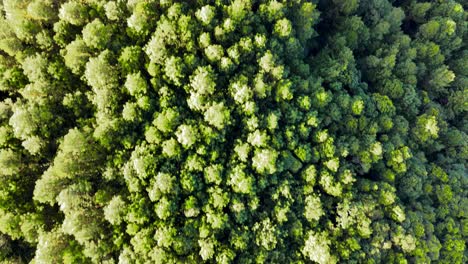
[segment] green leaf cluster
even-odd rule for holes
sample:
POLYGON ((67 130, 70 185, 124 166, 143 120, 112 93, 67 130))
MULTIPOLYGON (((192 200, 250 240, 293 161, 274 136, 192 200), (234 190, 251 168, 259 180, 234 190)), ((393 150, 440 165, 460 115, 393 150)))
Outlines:
POLYGON ((458 0, 291 0, 196 0, 184 1, 162 0, 5 0, 0 3, 0 263, 253 263, 468 263, 468 48, 468 4, 458 0))

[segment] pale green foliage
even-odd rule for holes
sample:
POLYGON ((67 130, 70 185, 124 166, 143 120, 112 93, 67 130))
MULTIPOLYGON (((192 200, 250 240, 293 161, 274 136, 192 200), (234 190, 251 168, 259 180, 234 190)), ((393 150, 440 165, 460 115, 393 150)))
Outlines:
POLYGON ((265 131, 261 131, 257 129, 253 132, 249 134, 247 140, 252 146, 257 147, 263 147, 267 146, 269 138, 266 133, 265 131))
POLYGON ((31 81, 38 81, 46 78, 47 62, 46 58, 40 54, 36 54, 33 56, 27 57, 24 61, 22 66, 25 74, 29 79, 31 81))
POLYGON ((121 223, 123 221, 123 217, 125 214, 125 209, 126 204, 125 203, 121 196, 114 196, 109 203, 104 209, 104 215, 105 219, 113 225, 117 225, 121 223))
POLYGON ((149 237, 152 230, 148 229, 149 228, 144 228, 135 233, 130 242, 133 248, 134 252, 140 255, 143 254, 147 254, 150 250, 151 249, 152 241, 149 237))
POLYGON ((436 117, 431 115, 423 114, 417 118, 416 125, 414 129, 415 136, 420 140, 424 142, 430 139, 434 139, 438 137, 439 128, 438 126, 436 117))
POLYGON ((466 163, 468 159, 466 113, 467 84, 466 11, 461 1, 401 1, 391 0, 272 1, 74 0, 5 0, 0 5, 0 261, 7 263, 222 263, 467 263, 466 244, 468 233, 466 163))
POLYGON ((305 217, 309 222, 318 221, 323 214, 324 216, 324 212, 322 208, 320 198, 314 195, 310 195, 305 198, 305 210, 304 215, 305 217))
POLYGON ((215 8, 209 5, 204 5, 206 6, 201 7, 196 13, 197 18, 204 24, 206 25, 210 23, 215 15, 214 9, 215 8))
POLYGON ((198 207, 198 203, 197 199, 193 196, 190 196, 184 203, 184 215, 187 217, 196 217, 200 214, 200 210, 198 207))
POLYGON ((213 258, 214 252, 215 254, 214 248, 214 244, 212 240, 211 239, 209 240, 199 240, 198 243, 200 247, 200 251, 199 253, 203 260, 207 260, 213 258))
POLYGON ((243 104, 245 103, 252 98, 253 94, 251 88, 248 87, 248 82, 247 84, 248 79, 244 76, 240 76, 237 81, 231 82, 230 87, 232 98, 239 104, 243 104))
POLYGON ((224 50, 223 50, 222 46, 218 45, 210 45, 206 48, 205 49, 205 54, 209 61, 214 62, 220 61, 224 54, 224 50))
POLYGON ((115 87, 118 83, 117 78, 115 74, 115 68, 109 64, 108 60, 110 55, 110 51, 103 51, 98 57, 90 59, 86 66, 85 76, 87 80, 91 87, 92 87, 96 90, 109 90, 115 87))
MULTIPOLYGON (((167 173, 164 173, 160 172, 155 177, 150 180, 151 181, 150 185, 147 190, 148 191, 148 195, 152 201, 156 201, 159 200, 162 195, 172 193, 170 192, 174 191, 175 185, 175 177, 167 173)), ((164 211, 166 209, 164 209, 166 205, 164 201, 162 201, 162 202, 160 210, 164 211)))
POLYGON ((38 241, 39 234, 42 229, 43 220, 44 220, 40 214, 29 213, 21 216, 21 232, 23 233, 25 240, 31 243, 37 243, 38 241))
POLYGON ((393 237, 393 239, 394 243, 400 246, 404 252, 410 253, 411 252, 416 248, 416 241, 414 237, 410 235, 405 235, 401 233, 400 233, 393 237))
POLYGON ((324 233, 315 233, 310 230, 307 234, 307 238, 304 246, 302 250, 303 254, 309 258, 312 261, 322 264, 337 263, 336 259, 331 254, 329 244, 331 243, 324 233))
POLYGON ((153 122, 153 123, 156 127, 156 128, 162 132, 167 133, 172 132, 176 126, 178 122, 179 113, 173 109, 171 108, 167 108, 169 109, 165 109, 162 113, 158 114, 157 115, 153 122))
POLYGON ((276 100, 279 101, 285 100, 288 101, 292 99, 293 99, 292 84, 293 83, 287 80, 281 80, 278 84, 276 91, 276 100))
POLYGON ((193 126, 183 124, 178 127, 176 132, 175 134, 177 138, 177 141, 181 144, 186 148, 190 147, 195 143, 197 139, 197 135, 196 130, 193 126))
POLYGON ((252 165, 256 171, 262 174, 272 174, 276 172, 277 170, 276 166, 276 162, 278 157, 278 153, 276 151, 269 149, 257 149, 259 150, 255 150, 255 153, 252 159, 252 165))
POLYGON ((340 163, 338 158, 334 158, 329 160, 324 163, 325 167, 329 169, 329 170, 333 172, 337 172, 339 167, 339 165, 340 163))
POLYGON ((102 23, 98 18, 89 23, 83 28, 83 40, 87 46, 92 48, 101 49, 105 48, 109 42, 112 35, 112 31, 110 27, 102 23))
POLYGON ((211 38, 209 33, 205 32, 201 34, 199 38, 199 42, 200 46, 204 48, 208 47, 211 43, 211 38))
MULTIPOLYGON (((4 1, 2 6, 5 15, 3 16, 7 22, 18 39, 25 41, 32 41, 35 35, 40 29, 40 24, 33 20, 27 13, 27 8, 28 2, 15 0, 11 0, 9 1, 4 1)), ((17 42, 10 38, 11 43, 4 43, 8 46, 7 50, 13 51, 15 49, 11 47, 12 44, 16 44, 17 42)), ((2 20, 2 24, 6 24, 2 20)), ((9 32, 7 29, 7 35, 9 32)))
POLYGON ((269 218, 267 218, 263 220, 254 224, 253 229, 254 232, 258 234, 256 237, 255 243, 259 246, 262 247, 267 250, 273 250, 276 246, 278 242, 275 235, 274 230, 275 230, 269 218))
POLYGON ((302 177, 306 182, 312 186, 315 184, 316 180, 316 173, 317 175, 316 169, 314 165, 308 165, 301 173, 302 177))
POLYGON ((110 54, 110 51, 103 51, 99 56, 95 58, 91 58, 87 64, 85 70, 84 75, 88 83, 93 89, 95 95, 93 99, 93 103, 101 110, 104 111, 107 109, 111 109, 116 107, 117 93, 116 89, 118 85, 118 80, 115 67, 108 62, 110 54))
POLYGON ((69 237, 63 233, 59 230, 55 229, 48 232, 44 232, 39 235, 38 245, 34 259, 33 259, 35 263, 46 263, 51 262, 60 263, 64 262, 64 254, 70 246, 69 237))
MULTIPOLYGON (((134 1, 134 5, 131 9, 132 13, 130 17, 127 18, 127 24, 128 28, 132 30, 132 33, 136 33, 137 36, 145 36, 150 33, 149 31, 153 23, 151 17, 157 14, 155 9, 154 2, 150 1, 134 1)), ((118 10, 117 11, 115 7, 113 13, 118 13, 123 14, 126 10, 118 10)), ((122 2, 118 4, 123 5, 122 2)), ((130 7, 130 2, 129 5, 130 7)))
POLYGON ((234 149, 237 155, 240 160, 246 162, 248 159, 251 148, 251 146, 247 143, 243 143, 239 141, 235 143, 237 144, 236 145, 234 149))
POLYGON ((204 172, 205 181, 208 183, 213 183, 217 185, 219 185, 222 181, 222 177, 221 179, 223 167, 219 164, 213 164, 205 169, 204 172))
POLYGON ((171 201, 167 200, 169 199, 165 197, 162 197, 156 204, 155 208, 155 212, 156 214, 160 219, 164 220, 171 216, 172 210, 173 205, 171 201))
POLYGON ((27 7, 27 13, 33 17, 33 19, 40 20, 51 20, 57 16, 53 7, 53 1, 49 0, 33 0, 27 7))
POLYGON ((320 143, 321 143, 325 142, 328 138, 328 131, 326 130, 321 130, 323 131, 318 131, 315 136, 315 140, 320 143))
POLYGON ((277 21, 274 27, 274 31, 278 36, 282 37, 286 37, 290 36, 292 29, 292 25, 290 21, 288 19, 284 18, 282 19, 277 21))
POLYGON ((22 50, 23 46, 22 42, 18 39, 13 30, 9 27, 4 18, 5 17, 0 17, 0 30, 1 34, 0 43, 0 49, 6 52, 8 55, 13 56, 20 54, 21 50, 22 50))
POLYGON ((269 49, 258 61, 260 68, 266 72, 271 72, 275 67, 275 60, 271 51, 269 49))
MULTIPOLYGON (((25 108, 26 106, 22 104, 16 103, 13 108, 14 113, 9 120, 9 124, 13 129, 14 135, 19 138, 25 140, 34 134, 34 133, 38 128, 38 118, 41 118, 38 112, 39 109, 36 107, 32 108, 25 108)), ((48 118, 46 115, 44 119, 48 118)))
POLYGON ((387 162, 387 164, 393 168, 396 172, 402 173, 407 171, 406 160, 412 157, 412 155, 408 147, 407 148, 406 146, 399 149, 394 150, 390 152, 390 158, 387 162))
POLYGON ((130 95, 135 96, 139 95, 144 94, 147 92, 147 85, 145 79, 142 77, 140 72, 136 73, 127 75, 126 81, 125 82, 125 86, 130 94, 130 95))
POLYGON ((254 181, 253 177, 245 172, 245 167, 239 165, 235 167, 229 172, 228 181, 228 183, 232 188, 234 192, 241 193, 249 194, 250 192, 251 194, 254 189, 254 181))
POLYGON ((81 38, 77 38, 66 46, 64 52, 64 57, 65 65, 71 69, 73 73, 78 74, 83 72, 86 64, 91 56, 89 49, 86 44, 81 38))
POLYGON ((89 142, 93 142, 90 138, 89 131, 81 131, 77 129, 71 129, 60 144, 59 152, 55 158, 52 166, 47 169, 42 176, 36 183, 36 187, 34 190, 34 198, 40 202, 55 203, 55 199, 60 192, 60 189, 68 183, 70 179, 81 178, 89 178, 96 176, 97 170, 96 164, 100 163, 99 150, 89 142))
POLYGON ((230 113, 228 109, 224 106, 224 103, 219 103, 213 105, 208 108, 204 115, 205 121, 219 129, 223 129, 227 124, 229 124, 230 117, 230 113))
POLYGON ((60 192, 64 185, 61 180, 56 178, 52 170, 46 170, 43 175, 42 178, 36 181, 34 191, 34 199, 42 203, 54 204, 56 202, 55 199, 60 192))
POLYGON ((61 5, 59 12, 59 18, 71 24, 76 25, 81 25, 85 24, 88 20, 89 15, 88 14, 88 8, 83 3, 76 1, 72 0, 61 5))
POLYGON ((122 11, 119 5, 116 1, 109 1, 105 4, 104 8, 106 13, 107 18, 111 20, 118 20, 122 17, 123 13, 123 9, 122 11))
POLYGON ((89 201, 89 196, 83 193, 89 192, 90 187, 88 183, 84 182, 82 182, 71 185, 60 192, 57 198, 57 202, 65 216, 65 217, 62 223, 62 231, 66 234, 73 235, 76 240, 80 243, 83 244, 96 237, 96 233, 100 230, 100 225, 104 218, 101 211, 93 210, 89 210, 89 204, 83 203, 85 201, 89 201))
POLYGON ((160 193, 166 194, 170 193, 173 190, 175 182, 175 178, 169 174, 165 173, 158 173, 155 180, 158 184, 158 189, 162 192, 160 193))
POLYGON ((184 69, 184 64, 181 58, 179 57, 172 56, 166 60, 165 65, 164 71, 169 81, 170 81, 176 85, 181 85, 182 78, 184 77, 183 71, 184 69))
POLYGON ((43 149, 45 145, 45 141, 40 138, 37 136, 33 136, 28 138, 22 142, 22 146, 33 155, 38 154, 39 154, 42 149, 43 149))
POLYGON ((399 222, 403 222, 406 218, 406 216, 403 210, 400 206, 397 206, 393 207, 391 215, 393 219, 399 222))
POLYGON ((342 194, 342 186, 340 182, 336 181, 332 175, 327 171, 323 170, 320 174, 320 180, 319 182, 321 187, 322 187, 325 192, 333 196, 338 197, 342 194))
POLYGON ((191 77, 191 83, 190 81, 191 86, 197 94, 204 95, 210 95, 214 93, 215 91, 216 85, 215 81, 216 81, 213 71, 211 67, 198 67, 195 71, 193 75, 191 77))
POLYGON ((139 119, 139 113, 137 104, 132 102, 128 102, 123 106, 122 116, 124 120, 132 122, 134 121, 138 121, 139 119))
POLYGON ((162 153, 167 156, 170 157, 174 157, 179 155, 180 153, 180 146, 178 142, 173 138, 167 140, 162 143, 162 153))

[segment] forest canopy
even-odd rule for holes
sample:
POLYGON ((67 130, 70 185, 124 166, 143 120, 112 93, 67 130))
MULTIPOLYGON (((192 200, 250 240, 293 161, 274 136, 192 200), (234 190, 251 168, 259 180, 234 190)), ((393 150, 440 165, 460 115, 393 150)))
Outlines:
POLYGON ((0 5, 0 263, 248 263, 401 263, 436 263, 457 264, 468 263, 468 21, 468 2, 459 0, 187 0, 1 0, 0 5))

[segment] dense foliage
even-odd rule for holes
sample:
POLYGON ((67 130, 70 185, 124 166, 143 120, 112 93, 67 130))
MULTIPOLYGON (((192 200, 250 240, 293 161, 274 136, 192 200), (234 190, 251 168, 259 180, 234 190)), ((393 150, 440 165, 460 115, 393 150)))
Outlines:
POLYGON ((0 5, 0 256, 2 263, 318 263, 468 263, 468 216, 468 95, 467 2, 450 0, 331 0, 315 1, 293 0, 188 0, 4 0, 0 5))

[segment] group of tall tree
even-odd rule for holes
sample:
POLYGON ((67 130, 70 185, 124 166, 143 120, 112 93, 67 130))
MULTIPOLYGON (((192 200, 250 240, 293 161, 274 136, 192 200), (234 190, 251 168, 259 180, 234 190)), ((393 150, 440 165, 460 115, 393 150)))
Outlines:
POLYGON ((468 263, 468 112, 468 2, 456 0, 311 0, 187 0, 3 0, 0 4, 0 262, 5 263, 305 263, 468 263))

